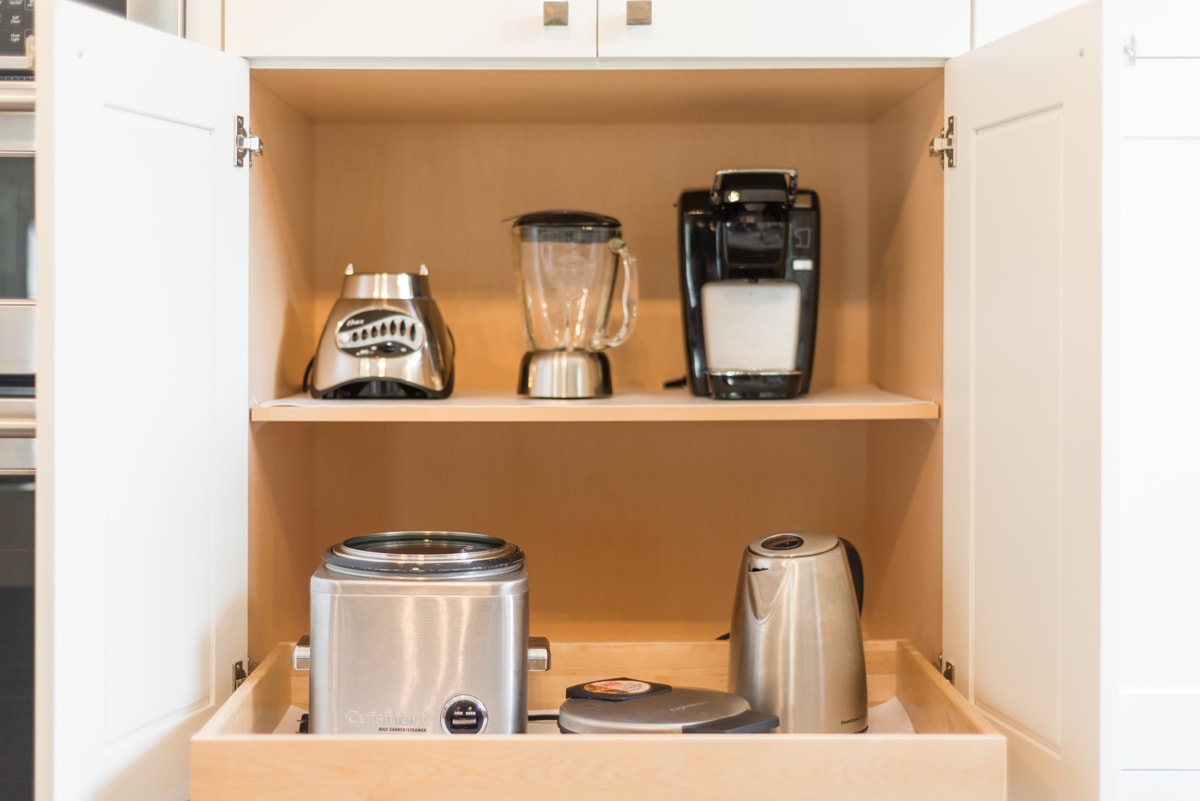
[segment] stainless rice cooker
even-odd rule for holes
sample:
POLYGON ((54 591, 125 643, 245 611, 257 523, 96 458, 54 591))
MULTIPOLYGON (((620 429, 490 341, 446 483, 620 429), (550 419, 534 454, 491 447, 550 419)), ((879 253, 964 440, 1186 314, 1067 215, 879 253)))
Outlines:
POLYGON ((474 533, 416 531, 383 533, 352 538, 325 550, 322 565, 311 578, 310 685, 310 733, 463 735, 525 732, 527 717, 527 672, 529 668, 527 569, 522 549, 501 539, 474 533))

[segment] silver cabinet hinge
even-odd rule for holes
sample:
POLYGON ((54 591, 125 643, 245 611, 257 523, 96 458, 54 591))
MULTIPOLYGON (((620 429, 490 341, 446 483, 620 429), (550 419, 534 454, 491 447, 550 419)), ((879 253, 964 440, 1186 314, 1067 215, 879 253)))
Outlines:
POLYGON ((233 676, 233 689, 236 691, 245 681, 258 665, 248 657, 233 664, 232 668, 233 676))
POLYGON ((1126 63, 1130 66, 1136 66, 1138 58, 1136 44, 1136 37, 1130 36, 1123 48, 1123 52, 1126 58, 1126 63))
POLYGON ((262 140, 247 129, 244 119, 240 114, 236 119, 236 132, 235 137, 236 157, 235 164, 239 167, 253 165, 253 155, 263 155, 264 148, 262 140))
POLYGON ((949 116, 946 127, 939 134, 930 141, 929 150, 929 156, 939 158, 943 169, 956 166, 956 122, 954 116, 949 116))
POLYGON ((940 674, 953 685, 955 682, 955 666, 953 662, 946 660, 943 654, 939 652, 936 666, 940 674))

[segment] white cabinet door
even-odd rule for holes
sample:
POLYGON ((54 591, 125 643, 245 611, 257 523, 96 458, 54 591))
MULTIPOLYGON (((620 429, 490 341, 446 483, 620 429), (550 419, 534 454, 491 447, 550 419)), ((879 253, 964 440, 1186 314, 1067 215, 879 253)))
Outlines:
POLYGON ((1120 776, 1120 801, 1196 801, 1200 796, 1200 771, 1123 771, 1120 776))
POLYGON ((1200 331, 1194 299, 1200 294, 1200 200, 1200 104, 1182 100, 1194 95, 1200 78, 1200 59, 1140 59, 1122 68, 1120 211, 1120 279, 1117 293, 1119 366, 1117 461, 1120 532, 1120 748, 1122 769, 1167 772, 1157 783, 1172 775, 1196 788, 1198 774, 1170 773, 1181 770, 1200 771, 1200 733, 1194 724, 1200 713, 1200 629, 1193 620, 1200 607, 1200 587, 1193 568, 1200 559, 1194 499, 1200 471, 1195 455, 1200 446, 1200 425, 1195 418, 1195 399, 1200 393, 1200 374, 1190 366, 1200 331))
POLYGON ((626 0, 599 0, 599 54, 600 58, 647 59, 943 58, 963 53, 970 47, 970 3, 962 0, 794 0, 742 0, 736 4, 717 0, 652 0, 650 25, 628 25, 626 0))
POLYGON ((594 1, 562 0, 567 8, 565 25, 547 25, 543 0, 466 0, 459 2, 392 2, 388 0, 340 0, 331 3, 306 0, 225 0, 225 50, 252 59, 274 58, 285 59, 325 58, 447 60, 457 62, 496 59, 594 59, 596 54, 596 17, 594 1))
POLYGON ((944 549, 944 651, 956 667, 956 686, 1009 737, 1009 798, 1025 801, 1074 801, 1098 798, 1100 723, 1100 478, 1101 126, 1100 7, 1092 2, 949 61, 946 72, 945 109, 957 126, 957 165, 945 173, 944 549))
POLYGON ((1200 4, 1192 0, 1127 0, 1121 4, 1123 38, 1126 44, 1131 44, 1139 57, 1167 58, 1200 57, 1200 4))
POLYGON ((246 170, 234 167, 235 116, 248 110, 248 68, 240 59, 63 0, 39 6, 39 65, 37 210, 39 247, 37 571, 36 795, 48 801, 169 801, 188 798, 188 738, 230 693, 232 664, 246 654, 248 184, 246 170))

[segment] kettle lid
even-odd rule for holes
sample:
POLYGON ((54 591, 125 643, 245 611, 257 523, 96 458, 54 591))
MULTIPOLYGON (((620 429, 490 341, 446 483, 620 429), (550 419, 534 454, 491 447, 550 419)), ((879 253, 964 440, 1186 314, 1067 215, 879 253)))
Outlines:
POLYGON ((833 550, 839 545, 840 539, 836 535, 803 531, 781 532, 764 537, 753 542, 748 546, 748 550, 755 555, 766 557, 804 557, 813 556, 833 550))

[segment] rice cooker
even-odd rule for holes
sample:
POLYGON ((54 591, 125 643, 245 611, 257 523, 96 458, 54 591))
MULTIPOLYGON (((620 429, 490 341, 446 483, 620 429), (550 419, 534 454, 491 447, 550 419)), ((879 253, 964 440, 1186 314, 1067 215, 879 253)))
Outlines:
POLYGON ((525 732, 527 719, 527 674, 529 667, 527 570, 522 549, 501 539, 476 533, 409 531, 354 537, 325 550, 322 564, 311 578, 310 683, 310 733, 465 735, 525 732))

